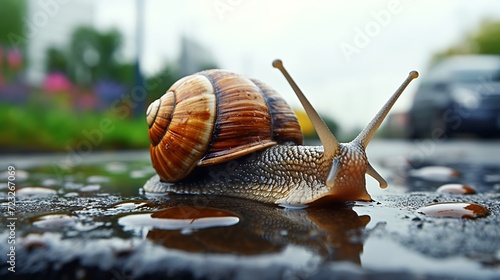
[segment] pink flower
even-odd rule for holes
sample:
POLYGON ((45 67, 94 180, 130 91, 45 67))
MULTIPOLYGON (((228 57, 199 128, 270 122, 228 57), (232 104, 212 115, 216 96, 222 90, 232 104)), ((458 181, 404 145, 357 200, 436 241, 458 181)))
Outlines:
POLYGON ((2 48, 0 46, 0 67, 1 67, 3 60, 4 52, 2 48))
POLYGON ((51 73, 46 76, 42 86, 44 91, 49 93, 62 92, 67 92, 71 89, 72 85, 68 78, 63 74, 61 73, 53 72, 55 73, 51 73))
POLYGON ((10 68, 14 70, 17 70, 21 68, 23 61, 22 53, 17 49, 11 49, 7 54, 7 61, 10 68))
POLYGON ((91 110, 97 107, 97 101, 95 97, 92 93, 88 93, 90 94, 84 94, 79 97, 77 103, 78 101, 78 108, 82 110, 91 110))

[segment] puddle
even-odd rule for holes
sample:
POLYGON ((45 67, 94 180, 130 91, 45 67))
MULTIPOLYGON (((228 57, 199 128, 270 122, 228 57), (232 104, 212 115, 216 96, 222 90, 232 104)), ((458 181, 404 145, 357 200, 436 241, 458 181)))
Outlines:
POLYGON ((121 210, 129 210, 140 209, 148 207, 155 207, 155 203, 152 202, 147 200, 133 200, 129 201, 124 201, 117 203, 113 204, 110 208, 110 209, 121 210))
MULTIPOLYGON (((30 176, 29 172, 24 170, 16 169, 15 172, 15 180, 19 182, 22 182, 27 180, 30 176)), ((0 172, 0 179, 1 181, 5 181, 11 176, 9 172, 10 171, 4 171, 0 172)))
POLYGON ((92 185, 88 185, 80 187, 79 190, 81 192, 98 192, 101 188, 102 187, 98 184, 90 184, 92 185))
POLYGON ((225 227, 234 225, 239 222, 239 218, 237 215, 226 210, 211 208, 198 208, 182 206, 165 209, 150 213, 138 214, 132 214, 119 218, 118 223, 126 228, 143 228, 154 229, 177 230, 181 230, 185 233, 189 232, 189 230, 198 229, 218 227, 225 227))
POLYGON ((456 169, 444 166, 428 166, 417 169, 409 170, 409 175, 417 178, 438 181, 447 181, 455 179, 460 177, 461 175, 460 171, 456 170, 456 169))
POLYGON ((445 218, 465 218, 472 219, 486 217, 489 213, 487 209, 480 205, 473 203, 448 202, 449 203, 439 203, 426 206, 418 209, 417 212, 426 216, 432 217, 445 218))
MULTIPOLYGON (((499 217, 500 165, 482 165, 464 163, 422 162, 411 170, 407 159, 384 165, 382 174, 389 182, 389 189, 376 192, 379 185, 367 176, 367 188, 376 202, 354 203, 333 207, 284 208, 241 199, 196 195, 143 195, 139 190, 154 173, 146 151, 141 158, 127 153, 115 157, 105 154, 98 160, 91 154, 83 165, 76 165, 70 170, 54 170, 54 165, 44 164, 22 169, 16 191, 16 228, 18 268, 30 275, 60 276, 65 271, 85 271, 87 277, 124 279, 171 275, 186 275, 193 278, 216 279, 254 277, 260 279, 291 279, 327 278, 332 275, 350 279, 383 279, 392 277, 413 279, 438 277, 453 278, 492 278, 500 273, 499 217)), ((0 182, 1 207, 5 214, 9 206, 5 184, 0 182)), ((390 145, 380 151, 379 160, 371 155, 372 162, 377 163, 389 151, 394 152, 390 145)), ((7 240, 9 233, 5 227, 0 232, 0 239, 7 240)), ((0 244, 0 252, 8 249, 5 242, 0 244)), ((374 142, 370 152, 378 145, 374 142)))
POLYGON ((110 180, 110 178, 109 177, 97 175, 95 175, 87 177, 87 183, 92 184, 108 183, 110 180))
POLYGON ((16 195, 22 197, 44 196, 52 196, 57 194, 57 191, 53 189, 41 187, 24 187, 16 190, 16 195))
POLYGON ((127 171, 127 166, 125 163, 121 162, 110 162, 106 164, 105 164, 104 168, 108 171, 114 173, 123 173, 127 171))
POLYGON ((212 198, 208 202, 206 197, 198 196, 181 196, 163 203, 170 206, 158 211, 126 215, 119 217, 117 223, 122 226, 125 231, 130 231, 137 236, 151 240, 166 247, 190 252, 205 253, 219 253, 243 255, 265 255, 273 252, 277 253, 287 249, 290 244, 307 251, 311 250, 320 257, 326 259, 350 261, 359 264, 363 246, 362 241, 363 230, 370 220, 370 216, 364 215, 358 216, 350 207, 338 208, 310 208, 303 210, 286 209, 271 205, 266 205, 256 202, 237 199, 216 197, 212 198), (209 203, 212 207, 201 206, 209 203))
POLYGON ((435 191, 439 193, 459 194, 467 195, 471 194, 475 194, 477 193, 475 189, 470 186, 461 184, 446 184, 441 186, 435 191))
POLYGON ((41 181, 41 185, 45 187, 55 187, 59 185, 59 181, 55 179, 51 178, 46 178, 48 179, 45 179, 41 181))
POLYGON ((33 226, 44 229, 49 230, 57 230, 76 226, 76 217, 65 214, 46 214, 48 215, 43 215, 35 217, 31 219, 33 226))

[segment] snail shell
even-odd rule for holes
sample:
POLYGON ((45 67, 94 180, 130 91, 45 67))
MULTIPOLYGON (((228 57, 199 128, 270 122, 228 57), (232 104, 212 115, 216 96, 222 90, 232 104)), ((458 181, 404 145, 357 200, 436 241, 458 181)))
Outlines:
POLYGON ((302 145, 302 135, 298 121, 293 111, 283 98, 274 90, 260 81, 222 70, 207 70, 182 78, 171 86, 163 96, 152 103, 147 110, 148 135, 151 143, 150 152, 153 166, 162 180, 166 182, 176 182, 184 178, 196 167, 222 163, 277 144, 302 145))

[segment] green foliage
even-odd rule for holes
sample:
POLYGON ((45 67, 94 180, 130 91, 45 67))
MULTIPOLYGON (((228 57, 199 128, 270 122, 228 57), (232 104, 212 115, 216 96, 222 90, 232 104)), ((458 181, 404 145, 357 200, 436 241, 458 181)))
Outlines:
POLYGON ((67 72, 68 70, 68 60, 65 53, 61 50, 54 47, 51 47, 47 49, 46 63, 46 68, 47 72, 52 72, 56 71, 67 72))
POLYGON ((123 119, 109 112, 98 112, 87 111, 77 112, 59 107, 45 107, 33 102, 24 107, 13 106, 4 104, 0 104, 0 123, 4 124, 2 128, 2 136, 0 140, 0 147, 5 150, 12 151, 65 151, 76 150, 90 143, 92 150, 115 149, 143 149, 149 147, 149 141, 147 135, 147 125, 144 118, 131 118, 123 119), (103 137, 91 137, 87 135, 97 133, 103 137), (101 126, 103 120, 108 124, 104 130, 101 126))
POLYGON ((135 64, 130 62, 130 63, 126 62, 124 63, 115 63, 110 66, 109 73, 109 77, 115 81, 122 83, 126 85, 131 85, 134 80, 134 70, 135 64))
POLYGON ((1 21, 0 28, 0 45, 12 45, 11 37, 14 33, 18 37, 22 37, 24 33, 23 28, 24 27, 22 18, 24 18, 26 9, 26 0, 0 0, 0 17, 1 21))
MULTIPOLYGON (((88 26, 82 26, 74 30, 67 45, 59 47, 50 47, 46 51, 45 69, 47 73, 61 72, 72 82, 71 86, 53 89, 45 83, 43 89, 32 88, 15 98, 17 103, 26 102, 22 105, 10 105, 0 102, 0 122, 2 126, 2 136, 0 140, 0 152, 9 151, 67 151, 91 142, 92 149, 100 150, 109 149, 143 149, 149 147, 149 142, 144 112, 149 103, 163 95, 168 88, 181 77, 179 63, 166 63, 162 70, 144 79, 144 86, 147 92, 146 100, 140 97, 140 89, 134 92, 136 83, 143 83, 137 76, 136 61, 125 61, 121 55, 123 44, 123 35, 117 30, 102 31, 88 26), (109 131, 102 131, 102 140, 92 142, 83 131, 97 131, 104 120, 109 121, 112 127, 109 131)), ((27 42, 24 32, 26 0, 0 0, 0 46, 9 48, 14 44, 27 42), (16 42, 11 42, 13 33, 18 38, 16 42)), ((193 53, 199 56, 193 69, 197 71, 207 68, 215 68, 216 64, 206 57, 206 50, 199 48, 189 54, 191 59, 193 53)), ((20 88, 10 85, 11 80, 7 75, 7 90, 20 88)), ((22 64, 16 71, 23 73, 24 59, 22 64)))
POLYGON ((484 20, 476 30, 466 35, 462 41, 449 47, 449 48, 434 55, 433 62, 436 62, 445 57, 454 55, 473 54, 485 54, 500 55, 500 21, 488 20, 484 20))
POLYGON ((470 39, 471 43, 475 43, 477 48, 475 53, 486 54, 500 54, 500 22, 496 22, 491 20, 488 20, 483 22, 479 29, 476 32, 470 39))
POLYGON ((161 70, 150 76, 146 80, 148 91, 148 101, 151 102, 161 97, 173 84, 182 77, 176 67, 172 64, 166 63, 164 67, 161 70))
POLYGON ((71 80, 77 84, 85 86, 89 86, 100 80, 111 80, 123 83, 129 85, 133 83, 134 64, 120 61, 120 53, 123 42, 123 36, 118 30, 100 31, 92 27, 83 26, 78 28, 73 33, 69 45, 62 49, 58 49, 53 47, 47 50, 46 70, 51 71, 57 71, 66 73, 71 80))
POLYGON ((122 44, 122 34, 115 30, 105 32, 101 32, 92 27, 83 26, 76 29, 73 33, 69 49, 69 60, 71 64, 71 68, 70 77, 79 84, 91 84, 100 79, 110 79, 111 70, 117 63, 118 52, 122 44))

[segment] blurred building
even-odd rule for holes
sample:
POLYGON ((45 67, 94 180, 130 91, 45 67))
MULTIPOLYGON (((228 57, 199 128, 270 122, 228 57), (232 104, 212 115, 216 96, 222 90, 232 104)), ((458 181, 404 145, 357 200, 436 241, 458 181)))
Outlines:
POLYGON ((45 64, 47 49, 53 46, 59 48, 68 44, 72 33, 78 26, 85 25, 93 25, 95 8, 95 1, 83 0, 61 1, 51 1, 27 0, 28 6, 27 16, 25 22, 27 30, 26 37, 28 41, 27 48, 27 53, 29 64, 26 72, 27 80, 30 84, 40 85, 42 83, 46 73, 45 64))
POLYGON ((408 114, 405 112, 393 112, 388 115, 386 120, 383 125, 381 133, 379 135, 386 138, 402 138, 406 137, 407 133, 408 119, 408 114))
POLYGON ((179 73, 182 76, 190 75, 201 70, 213 68, 217 68, 216 67, 215 59, 207 48, 203 46, 195 40, 192 39, 182 35, 181 40, 181 47, 179 57, 178 59, 179 73))

